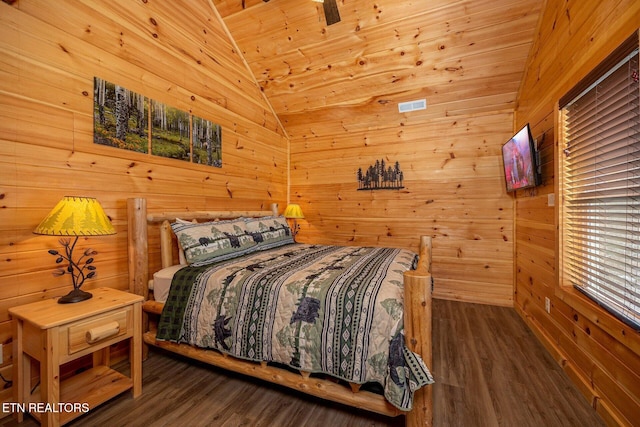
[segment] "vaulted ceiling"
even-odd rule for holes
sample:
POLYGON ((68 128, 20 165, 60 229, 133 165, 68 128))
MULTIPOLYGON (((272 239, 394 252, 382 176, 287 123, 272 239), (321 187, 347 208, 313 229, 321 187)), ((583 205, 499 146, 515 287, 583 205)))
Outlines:
POLYGON ((220 14, 262 89, 288 132, 294 137, 310 131, 308 125, 296 127, 311 116, 317 121, 330 120, 365 111, 374 113, 381 106, 422 98, 427 98, 429 114, 441 116, 476 113, 514 108, 527 57, 530 50, 543 0, 336 0, 341 21, 331 25, 326 25, 323 4, 308 0, 211 0, 220 14))

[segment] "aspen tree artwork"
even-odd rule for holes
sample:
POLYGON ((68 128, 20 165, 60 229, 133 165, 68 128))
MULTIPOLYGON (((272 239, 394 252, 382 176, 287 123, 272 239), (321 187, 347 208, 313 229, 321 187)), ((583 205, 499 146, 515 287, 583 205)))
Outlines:
POLYGON ((150 100, 151 108, 151 153, 154 155, 176 159, 190 161, 189 113, 180 110, 157 101, 150 100))
POLYGON ((96 77, 94 81, 94 143, 169 158, 218 167, 222 167, 221 150, 222 129, 220 125, 136 93, 123 87, 96 77))
POLYGON ((98 78, 94 78, 94 142, 100 144, 144 153, 148 153, 148 104, 145 97, 120 86, 110 83, 98 78))
POLYGON ((210 121, 196 116, 192 116, 192 148, 193 162, 218 167, 222 167, 221 154, 221 148, 222 130, 221 126, 210 121))

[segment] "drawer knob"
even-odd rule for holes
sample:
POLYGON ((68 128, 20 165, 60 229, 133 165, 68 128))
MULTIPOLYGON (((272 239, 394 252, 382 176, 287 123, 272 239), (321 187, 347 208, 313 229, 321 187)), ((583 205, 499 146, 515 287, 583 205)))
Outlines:
POLYGON ((92 344, 97 342, 114 336, 118 334, 120 329, 117 321, 113 321, 103 325, 89 329, 86 333, 86 339, 87 343, 92 344))

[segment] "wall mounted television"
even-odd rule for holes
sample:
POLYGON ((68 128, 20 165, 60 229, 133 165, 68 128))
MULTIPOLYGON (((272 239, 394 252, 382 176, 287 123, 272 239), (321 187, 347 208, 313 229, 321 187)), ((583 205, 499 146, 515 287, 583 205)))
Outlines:
POLYGON ((541 179, 539 169, 539 158, 531 132, 529 124, 527 124, 502 146, 502 151, 504 171, 506 183, 506 191, 510 192, 522 189, 534 187, 541 183, 541 179))

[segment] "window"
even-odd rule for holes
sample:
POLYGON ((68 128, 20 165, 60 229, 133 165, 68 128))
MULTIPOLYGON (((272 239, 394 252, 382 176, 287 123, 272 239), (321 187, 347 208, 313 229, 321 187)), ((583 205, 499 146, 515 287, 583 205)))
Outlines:
POLYGON ((560 101, 562 150, 560 154, 563 202, 561 222, 562 228, 563 284, 575 287, 626 323, 640 330, 640 125, 638 53, 638 37, 636 33, 560 101))

